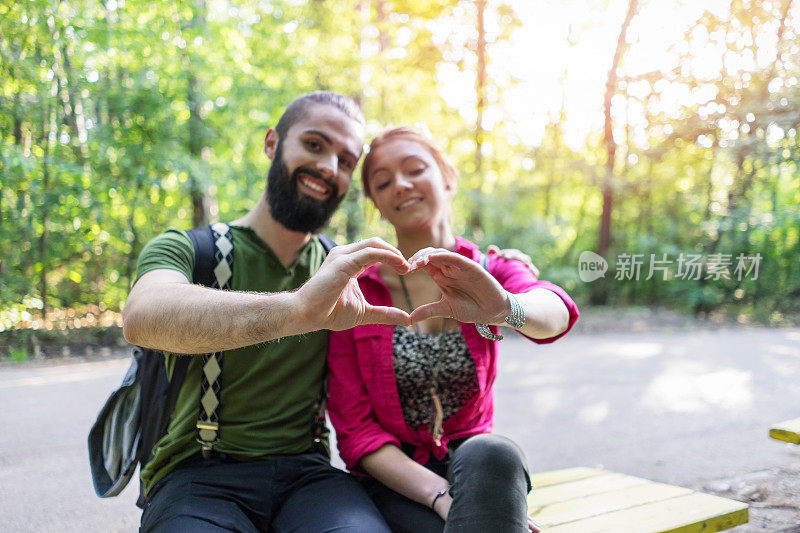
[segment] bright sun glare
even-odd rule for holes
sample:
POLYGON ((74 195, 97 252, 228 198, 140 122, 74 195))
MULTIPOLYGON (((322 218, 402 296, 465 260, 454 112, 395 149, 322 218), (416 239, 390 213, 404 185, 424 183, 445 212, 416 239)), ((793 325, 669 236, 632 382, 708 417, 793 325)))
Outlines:
MULTIPOLYGON (((509 122, 509 141, 514 143, 517 139, 527 145, 538 145, 541 141, 546 123, 558 119, 563 108, 565 116, 564 129, 567 143, 575 149, 581 147, 589 133, 602 129, 603 119, 602 105, 606 80, 622 22, 625 16, 629 0, 587 1, 570 0, 550 1, 511 0, 512 4, 522 23, 509 41, 490 45, 489 78, 501 82, 511 79, 518 81, 504 92, 497 105, 487 110, 483 126, 489 129, 502 120, 509 122)), ((684 33, 706 9, 724 18, 731 4, 726 0, 640 2, 640 8, 629 29, 627 42, 631 45, 625 55, 622 72, 631 76, 673 68, 677 62, 677 54, 688 49, 692 56, 692 75, 698 79, 712 80, 717 78, 722 67, 721 47, 708 45, 706 35, 694 35, 688 42, 684 33)), ((451 65, 438 72, 442 94, 449 105, 457 109, 468 123, 475 120, 474 73, 459 70, 451 65)), ((706 102, 717 95, 702 85, 692 92, 668 88, 662 92, 662 111, 668 112, 683 105, 706 102)), ((767 39, 759 44, 757 58, 730 58, 725 66, 731 72, 763 66, 776 59, 774 41, 767 39)), ((645 125, 643 109, 634 103, 628 110, 618 98, 612 110, 618 119, 624 117, 633 127, 645 125)), ((487 33, 490 43, 497 24, 487 18, 487 33)), ((646 86, 628 88, 630 93, 644 95, 650 88, 646 86)))

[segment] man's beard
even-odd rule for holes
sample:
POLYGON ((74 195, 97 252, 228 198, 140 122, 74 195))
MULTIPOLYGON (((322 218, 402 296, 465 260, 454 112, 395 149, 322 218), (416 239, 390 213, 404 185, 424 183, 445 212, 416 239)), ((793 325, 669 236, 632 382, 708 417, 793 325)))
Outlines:
POLYGON ((268 203, 272 217, 287 229, 304 233, 313 233, 326 225, 332 215, 343 199, 339 194, 339 189, 336 183, 330 180, 322 178, 315 169, 307 167, 298 167, 290 174, 282 156, 282 142, 278 141, 273 161, 268 172, 267 187, 268 203), (331 195, 325 200, 318 200, 307 196, 298 192, 298 180, 301 172, 322 181, 331 189, 331 195))

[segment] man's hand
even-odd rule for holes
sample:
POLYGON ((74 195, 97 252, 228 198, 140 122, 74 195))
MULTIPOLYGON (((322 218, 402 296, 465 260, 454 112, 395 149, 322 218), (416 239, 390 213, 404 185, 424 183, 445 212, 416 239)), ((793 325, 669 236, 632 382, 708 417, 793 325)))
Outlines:
POLYGON ((412 270, 422 269, 436 282, 442 293, 442 298, 437 302, 420 306, 411 313, 413 323, 437 316, 451 317, 461 322, 496 324, 503 323, 503 317, 510 315, 511 307, 505 291, 497 281, 477 263, 459 254, 444 249, 426 248, 417 252, 409 261, 412 270))
POLYGON ((532 261, 531 257, 517 249, 500 249, 494 245, 490 245, 487 249, 487 254, 492 255, 497 255, 506 260, 516 260, 521 262, 526 265, 538 280, 540 274, 539 270, 532 261))
POLYGON ((313 329, 345 330, 358 325, 369 324, 410 325, 411 319, 408 313, 395 307, 373 306, 366 301, 360 289, 356 278, 369 267, 377 263, 383 263, 402 275, 409 271, 409 264, 398 250, 379 238, 373 238, 346 245, 338 246, 332 249, 317 273, 295 293, 298 304, 303 310, 302 316, 313 329))

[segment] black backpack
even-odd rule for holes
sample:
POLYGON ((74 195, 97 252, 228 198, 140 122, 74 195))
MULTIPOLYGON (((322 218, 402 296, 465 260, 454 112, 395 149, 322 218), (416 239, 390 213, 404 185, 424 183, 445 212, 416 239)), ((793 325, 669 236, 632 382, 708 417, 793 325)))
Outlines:
MULTIPOLYGON (((142 468, 152 459, 154 446, 165 434, 189 365, 194 356, 176 357, 171 381, 167 373, 164 352, 136 346, 132 351, 132 361, 120 386, 106 401, 88 435, 89 460, 95 491, 99 497, 117 496, 128 484, 138 464, 142 468)), ((227 225, 218 223, 213 225, 194 229, 186 232, 194 246, 195 258, 193 282, 207 287, 229 289, 233 268, 233 240, 227 225), (228 269, 227 283, 221 285, 215 271, 228 269)), ((324 403, 315 422, 315 433, 325 432, 324 403)), ((335 244, 329 237, 319 234, 319 238, 327 253, 335 244)), ((145 500, 144 490, 140 483, 140 492, 137 506, 143 507, 145 500)), ((208 354, 221 357, 222 354, 208 354)), ((201 407, 201 420, 204 415, 201 407)))

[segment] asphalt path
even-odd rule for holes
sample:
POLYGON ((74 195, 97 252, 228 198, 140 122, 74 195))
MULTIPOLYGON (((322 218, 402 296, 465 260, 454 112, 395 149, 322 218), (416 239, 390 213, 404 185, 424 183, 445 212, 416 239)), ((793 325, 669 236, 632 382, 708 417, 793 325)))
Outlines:
MULTIPOLYGON (((576 466, 601 467, 660 481, 698 488, 718 480, 774 469, 795 468, 800 460, 800 449, 767 438, 769 424, 800 416, 800 329, 749 328, 646 333, 575 334, 551 345, 535 345, 516 336, 505 339, 501 351, 501 366, 495 387, 496 432, 511 437, 523 447, 534 472, 539 471, 576 466)), ((140 512, 134 505, 139 485, 133 482, 119 498, 98 500, 91 486, 86 449, 86 435, 102 402, 119 383, 128 363, 124 358, 92 362, 50 362, 0 366, 0 529, 4 531, 137 531, 140 512)))

